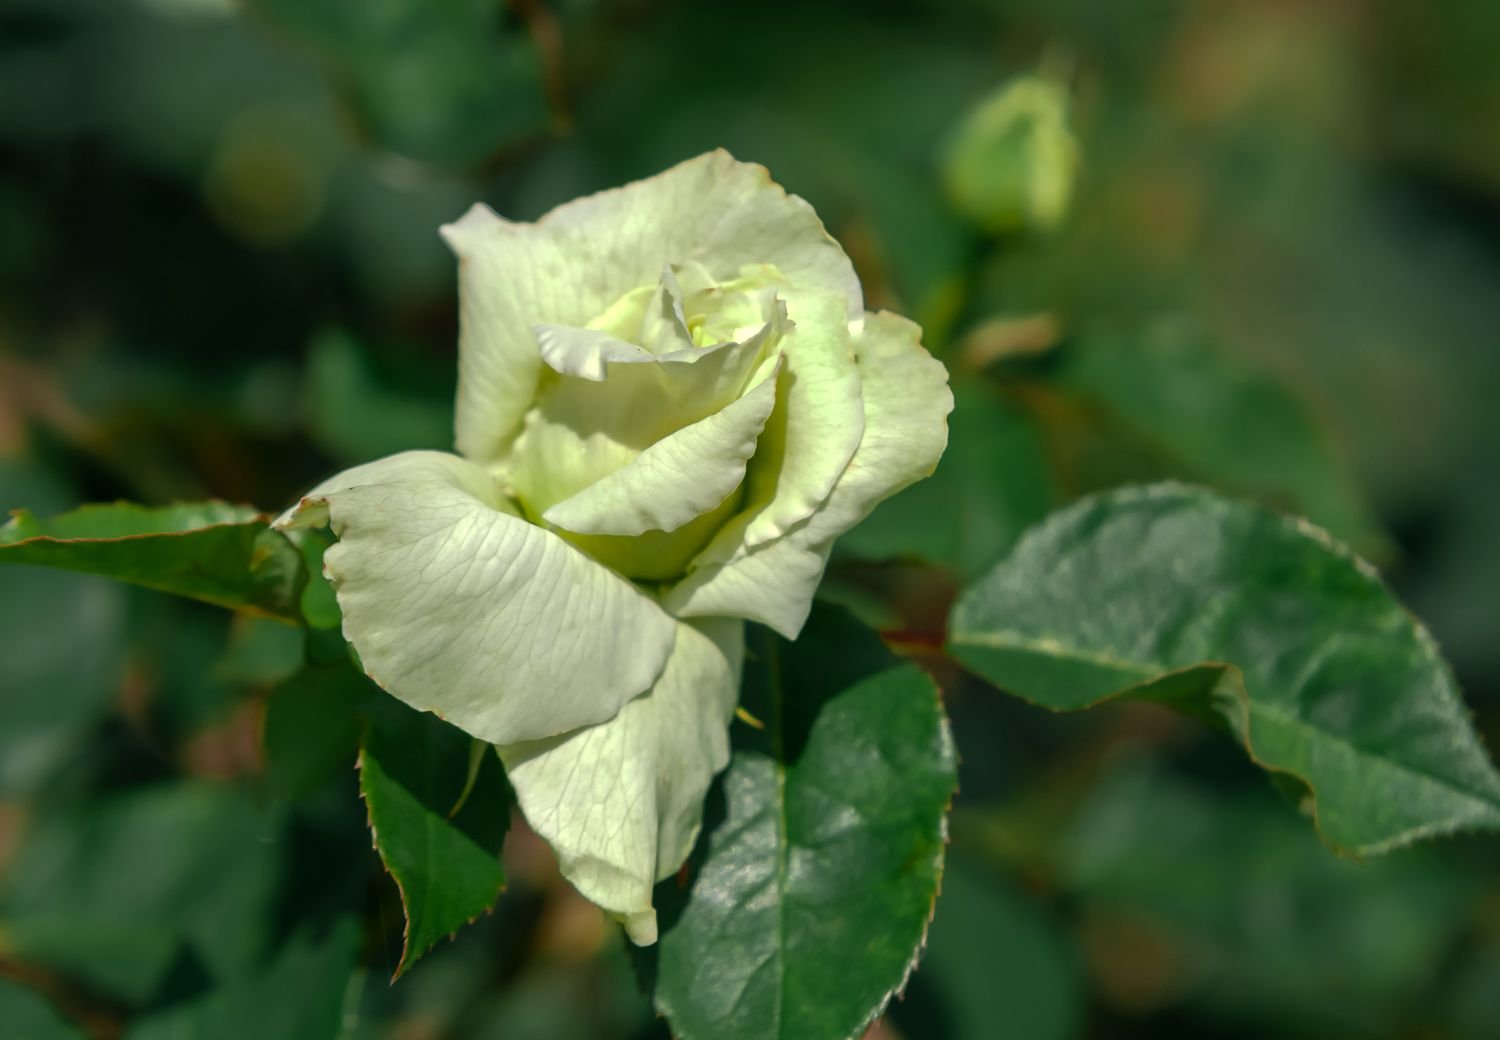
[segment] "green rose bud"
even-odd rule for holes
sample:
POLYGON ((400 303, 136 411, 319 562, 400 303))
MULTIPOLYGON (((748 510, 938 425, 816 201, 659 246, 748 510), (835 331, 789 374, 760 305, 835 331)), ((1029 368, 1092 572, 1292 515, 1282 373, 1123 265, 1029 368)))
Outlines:
POLYGON ((562 871, 584 895, 623 921, 636 943, 655 941, 652 884, 678 870, 697 838, 706 788, 729 757, 727 729, 737 701, 745 618, 794 638, 806 618, 833 541, 883 499, 931 472, 943 450, 952 402, 944 368, 921 348, 918 327, 894 314, 866 312, 852 266, 806 203, 777 187, 764 171, 717 151, 646 180, 561 206, 534 224, 509 223, 481 205, 442 232, 460 259, 461 342, 455 453, 409 452, 349 470, 319 485, 276 522, 282 528, 328 522, 339 539, 324 558, 343 613, 345 633, 373 678, 392 694, 498 746, 522 812, 558 853, 562 871))
POLYGON ((1063 87, 1049 79, 1025 76, 1008 84, 975 109, 964 121, 952 139, 943 164, 944 182, 953 205, 963 214, 992 234, 1030 229, 1047 232, 1059 224, 1068 211, 1078 164, 1078 146, 1068 124, 1068 95, 1063 87))

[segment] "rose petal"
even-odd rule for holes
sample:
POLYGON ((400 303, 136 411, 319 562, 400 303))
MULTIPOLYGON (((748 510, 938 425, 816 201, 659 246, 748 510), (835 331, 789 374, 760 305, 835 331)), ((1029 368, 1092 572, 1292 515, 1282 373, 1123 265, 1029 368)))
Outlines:
MULTIPOLYGON (((679 352, 682 356, 634 356, 623 350, 613 351, 605 361, 602 381, 559 375, 544 387, 504 465, 512 488, 534 518, 632 463, 646 448, 718 413, 763 379, 775 356, 773 329, 741 342, 679 352)), ((558 356, 551 363, 560 370, 585 371, 592 362, 575 358, 595 351, 587 330, 548 328, 547 351, 558 356)))
POLYGON ((554 525, 580 534, 637 535, 653 530, 671 532, 721 505, 741 484, 763 428, 776 403, 778 366, 750 391, 720 411, 686 427, 647 447, 631 462, 545 511, 543 518, 554 525))
POLYGON ((735 278, 746 264, 774 264, 792 285, 839 294, 850 316, 862 312, 861 292, 851 264, 806 202, 775 185, 763 167, 738 162, 725 151, 716 151, 687 161, 652 178, 564 204, 533 225, 508 222, 481 205, 442 232, 460 259, 461 342, 456 434, 459 452, 482 461, 497 461, 515 437, 535 393, 541 367, 531 330, 537 324, 584 326, 634 288, 657 283, 664 265, 672 262, 703 269, 719 282, 735 278))
POLYGON ((440 233, 459 259, 460 346, 458 387, 455 405, 455 439, 458 450, 467 457, 488 462, 497 460, 518 432, 520 424, 534 397, 542 365, 530 330, 534 324, 557 317, 556 308, 567 306, 567 295, 579 264, 560 254, 552 242, 537 234, 533 226, 506 221, 482 204, 475 204, 458 222, 443 226, 440 233))
POLYGON ((573 376, 593 382, 605 381, 610 362, 636 363, 656 361, 655 356, 643 347, 617 338, 605 332, 584 328, 539 324, 534 329, 538 351, 543 363, 559 374, 573 376))
POLYGON ((527 822, 557 851, 562 873, 590 900, 622 920, 632 940, 643 945, 656 941, 656 921, 650 893, 655 882, 673 874, 687 858, 700 828, 704 796, 715 774, 727 764, 729 753, 727 727, 737 702, 744 629, 738 620, 708 619, 680 625, 671 657, 651 692, 628 703, 613 720, 562 736, 498 749, 527 822))
MULTIPOLYGON (((932 472, 948 441, 945 418, 954 406, 945 368, 921 347, 919 326, 892 313, 870 313, 854 338, 855 353, 863 377, 864 437, 827 501, 808 520, 777 539, 739 551, 721 562, 707 563, 693 570, 663 598, 667 609, 680 617, 733 616, 758 621, 794 639, 806 618, 834 539, 864 518, 881 501, 932 472)), ((731 539, 737 533, 730 528, 720 537, 731 539)))
POLYGON ((340 541, 325 553, 325 567, 343 612, 344 633, 374 680, 412 707, 434 712, 480 739, 499 744, 541 738, 607 720, 655 681, 668 658, 676 626, 650 598, 555 535, 520 518, 483 467, 443 452, 407 452, 343 472, 318 486, 275 522, 281 528, 329 522, 340 541))
MULTIPOLYGON (((784 400, 766 431, 752 475, 747 510, 755 513, 733 550, 759 545, 783 534, 821 508, 861 442, 865 420, 861 391, 861 377, 839 298, 827 294, 801 292, 792 294, 787 304, 796 327, 781 342, 787 365, 784 400)), ((727 545, 711 547, 706 557, 712 561, 727 545)))

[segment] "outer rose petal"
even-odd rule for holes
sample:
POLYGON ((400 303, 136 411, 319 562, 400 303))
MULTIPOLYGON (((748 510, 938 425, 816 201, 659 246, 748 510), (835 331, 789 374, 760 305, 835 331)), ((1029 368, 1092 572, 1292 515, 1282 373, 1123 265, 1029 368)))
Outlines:
POLYGON ((696 264, 720 281, 735 278, 743 265, 773 264, 793 286, 841 294, 851 316, 862 312, 861 289, 848 259, 806 202, 776 186, 763 167, 739 162, 722 149, 690 160, 651 178, 564 204, 533 224, 512 224, 479 205, 442 232, 460 258, 461 343, 455 436, 460 453, 482 461, 497 461, 514 437, 533 398, 541 366, 531 329, 538 324, 584 326, 630 290, 657 282, 666 263, 696 264))
POLYGON ((854 335, 856 356, 863 379, 865 430, 863 440, 823 507, 781 538, 743 550, 724 562, 707 564, 692 571, 663 598, 668 610, 680 617, 734 616, 762 622, 788 638, 795 638, 806 618, 834 540, 865 517, 881 501, 932 472, 947 443, 946 417, 954 405, 945 368, 920 346, 920 327, 894 314, 879 312, 866 315, 863 329, 854 335))
POLYGON ((371 675, 386 690, 416 708, 434 712, 482 740, 499 744, 547 737, 608 719, 658 678, 671 650, 676 624, 632 585, 548 532, 521 519, 482 466, 442 452, 407 452, 349 470, 319 485, 274 523, 281 528, 329 522, 340 541, 325 553, 325 567, 343 612, 343 631, 371 675))
POLYGON ((561 737, 498 748, 527 822, 557 851, 562 873, 590 900, 622 920, 632 940, 643 945, 655 942, 658 930, 650 893, 655 882, 673 874, 688 856, 701 824, 703 800, 713 776, 727 764, 729 753, 727 727, 736 704, 743 646, 743 623, 720 618, 681 624, 668 665, 649 694, 631 701, 612 720, 561 737))
POLYGON ((547 312, 566 305, 562 299, 548 300, 548 286, 558 285, 560 299, 567 296, 572 279, 568 272, 578 270, 530 225, 509 223, 482 204, 475 204, 459 221, 442 227, 441 235, 459 258, 460 359, 455 418, 455 442, 460 453, 480 461, 495 462, 513 438, 534 396, 542 365, 530 326, 556 316, 547 312))

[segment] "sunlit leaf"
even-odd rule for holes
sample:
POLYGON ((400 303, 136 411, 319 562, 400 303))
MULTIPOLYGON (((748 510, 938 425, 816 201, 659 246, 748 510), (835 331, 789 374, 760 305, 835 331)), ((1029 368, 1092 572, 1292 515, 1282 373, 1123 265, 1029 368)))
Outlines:
POLYGON ((686 887, 670 880, 657 889, 662 938, 645 956, 657 1004, 682 1038, 803 1037, 813 1040, 858 1037, 903 984, 921 949, 942 872, 947 808, 956 786, 955 752, 934 684, 916 665, 898 663, 875 636, 840 610, 818 607, 797 643, 787 644, 763 632, 752 644, 743 707, 759 724, 735 723, 733 761, 710 801, 699 857, 686 868, 686 887))
POLYGON ((1315 527, 1199 489, 1167 484, 1094 496, 1057 515, 1024 537, 1011 556, 959 598, 950 621, 950 649, 961 662, 1006 690, 1048 708, 1071 711, 1118 696, 1155 700, 1209 719, 1238 738, 1258 765, 1305 785, 1319 830, 1333 846, 1358 853, 1380 852, 1422 837, 1464 829, 1500 827, 1500 777, 1485 754, 1449 671, 1431 638, 1402 608, 1372 569, 1315 527))

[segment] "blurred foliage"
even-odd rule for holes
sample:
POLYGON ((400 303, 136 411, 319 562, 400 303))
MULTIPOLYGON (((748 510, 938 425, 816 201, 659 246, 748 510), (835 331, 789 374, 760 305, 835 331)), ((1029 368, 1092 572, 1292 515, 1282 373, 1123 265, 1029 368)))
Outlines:
MULTIPOLYGON (((341 464, 446 441, 456 342, 453 263, 434 230, 479 198, 516 220, 723 145, 813 202, 858 265, 871 304, 910 313, 954 371, 961 405, 939 475, 887 504, 841 546, 830 585, 877 611, 903 648, 938 645, 955 584, 983 572, 1054 506, 1127 482, 1180 477, 1309 515, 1369 553, 1443 646, 1490 747, 1500 746, 1500 483, 1487 476, 1500 435, 1500 293, 1500 10, 1491 0, 1262 2, 955 0, 706 5, 660 0, 0 0, 0 507, 51 517, 86 501, 223 499, 275 511, 341 464), (998 236, 953 205, 942 172, 956 134, 1007 82, 1059 68, 1080 161, 1067 212, 1049 230, 998 236)), ((402 898, 371 846, 354 763, 368 685, 350 669, 312 535, 302 542, 306 631, 76 574, 0 569, 0 1031, 22 1037, 225 1036, 253 1021, 260 1035, 556 1038, 665 1036, 611 928, 558 882, 544 845, 513 825, 500 904, 389 987, 403 954, 402 898)), ((1338 861, 1222 740, 1147 706, 1060 719, 994 695, 937 661, 962 762, 952 855, 925 962, 875 1036, 982 1038, 1353 1036, 1482 1039, 1500 1034, 1500 848, 1492 837, 1446 842, 1371 863, 1338 861)))

